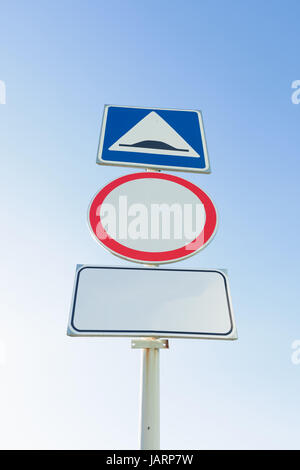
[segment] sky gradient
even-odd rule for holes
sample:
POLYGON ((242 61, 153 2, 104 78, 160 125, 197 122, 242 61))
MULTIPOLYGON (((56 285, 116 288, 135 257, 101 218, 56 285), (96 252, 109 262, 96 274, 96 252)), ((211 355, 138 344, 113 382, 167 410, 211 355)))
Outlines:
POLYGON ((76 264, 130 265, 107 252, 91 238, 86 222, 88 205, 93 194, 113 179, 136 170, 95 165, 103 108, 107 104, 186 109, 202 110, 212 173, 208 175, 175 173, 198 185, 214 199, 219 213, 219 230, 213 241, 205 250, 175 267, 227 268, 239 337, 237 342, 171 339, 169 351, 161 351, 161 448, 166 449, 299 448, 300 436, 300 366, 292 363, 292 342, 300 338, 299 298, 299 138, 300 106, 292 103, 292 81, 299 79, 299 1, 255 1, 115 1, 12 1, 1 4, 0 58, 0 79, 6 84, 6 104, 0 104, 0 132, 2 224, 1 248, 0 409, 0 448, 132 449, 138 446, 139 351, 130 349, 130 339, 68 338, 66 330, 76 264))

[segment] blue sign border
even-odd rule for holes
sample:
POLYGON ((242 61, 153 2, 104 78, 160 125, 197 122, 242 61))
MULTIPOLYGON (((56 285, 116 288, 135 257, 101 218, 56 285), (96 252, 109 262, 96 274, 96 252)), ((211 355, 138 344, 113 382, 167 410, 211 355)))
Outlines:
POLYGON ((192 110, 182 110, 155 108, 149 108, 109 105, 105 105, 101 132, 97 160, 97 164, 155 169, 203 173, 210 173, 210 168, 202 116, 200 111, 192 110), (113 151, 108 148, 133 127, 151 111, 154 111, 170 124, 194 149, 201 157, 185 157, 169 155, 144 153, 140 152, 113 151))

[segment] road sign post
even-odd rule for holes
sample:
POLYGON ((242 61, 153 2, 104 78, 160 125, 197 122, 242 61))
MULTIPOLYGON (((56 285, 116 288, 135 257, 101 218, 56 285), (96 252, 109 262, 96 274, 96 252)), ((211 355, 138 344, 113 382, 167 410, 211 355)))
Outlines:
POLYGON ((141 376, 140 399, 140 428, 139 441, 141 450, 160 450, 160 388, 159 365, 159 353, 160 349, 169 347, 168 340, 163 340, 155 338, 144 338, 133 340, 131 344, 133 349, 142 349, 141 362, 141 376))
POLYGON ((217 270, 182 269, 159 267, 115 267, 86 265, 79 265, 76 272, 73 297, 67 333, 71 336, 121 336, 134 337, 131 344, 133 349, 142 349, 140 397, 140 449, 159 449, 160 406, 159 385, 159 350, 168 348, 168 338, 199 338, 233 340, 237 338, 227 278, 224 272, 217 270), (150 287, 152 296, 147 295, 150 287))
POLYGON ((159 378, 159 350, 169 348, 168 338, 192 338, 230 340, 238 339, 232 308, 227 276, 224 270, 208 269, 171 269, 157 266, 183 260, 197 253, 208 245, 216 233, 218 222, 217 210, 211 198, 201 189, 191 182, 173 175, 161 173, 161 170, 200 173, 210 173, 210 168, 202 116, 200 111, 106 105, 104 111, 96 163, 103 165, 126 166, 146 169, 146 172, 125 175, 109 183, 94 196, 88 211, 88 225, 95 240, 113 254, 128 261, 142 264, 147 267, 129 267, 78 265, 76 274, 67 334, 71 336, 91 336, 134 337, 131 344, 133 349, 142 349, 141 367, 140 426, 140 449, 145 450, 155 450, 160 448, 160 401, 159 378))

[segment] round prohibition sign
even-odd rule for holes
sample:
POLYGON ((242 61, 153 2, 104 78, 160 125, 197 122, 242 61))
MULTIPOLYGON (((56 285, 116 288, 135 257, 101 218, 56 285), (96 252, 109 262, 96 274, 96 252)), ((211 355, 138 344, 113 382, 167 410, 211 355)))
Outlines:
POLYGON ((123 176, 115 180, 108 184, 97 193, 91 202, 88 212, 88 223, 93 236, 101 245, 115 255, 130 261, 146 264, 162 264, 174 262, 187 258, 195 254, 205 247, 212 239, 216 233, 217 225, 217 212, 213 202, 207 194, 194 184, 182 178, 172 175, 155 172, 142 172, 123 176), (157 195, 154 189, 153 194, 143 190, 143 186, 139 187, 139 183, 145 184, 145 181, 155 183, 155 188, 159 188, 166 195, 170 194, 170 188, 176 194, 185 194, 192 199, 195 206, 195 201, 203 206, 205 215, 202 227, 192 240, 186 240, 178 241, 179 246, 174 247, 174 240, 169 242, 165 240, 156 242, 159 244, 154 245, 152 240, 144 240, 142 248, 136 249, 137 243, 133 241, 129 242, 123 238, 119 237, 112 233, 108 233, 103 222, 103 217, 101 210, 107 202, 111 200, 114 194, 119 194, 122 189, 122 194, 135 195, 138 187, 138 201, 148 203, 157 195))

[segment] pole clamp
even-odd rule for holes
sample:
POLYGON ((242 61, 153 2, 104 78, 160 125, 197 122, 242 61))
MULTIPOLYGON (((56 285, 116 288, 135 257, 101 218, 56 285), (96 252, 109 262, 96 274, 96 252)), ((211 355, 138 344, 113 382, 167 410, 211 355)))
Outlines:
POLYGON ((134 349, 168 349, 169 347, 169 343, 168 339, 147 338, 143 338, 139 339, 135 339, 131 340, 131 348, 134 349))

